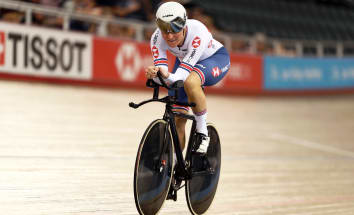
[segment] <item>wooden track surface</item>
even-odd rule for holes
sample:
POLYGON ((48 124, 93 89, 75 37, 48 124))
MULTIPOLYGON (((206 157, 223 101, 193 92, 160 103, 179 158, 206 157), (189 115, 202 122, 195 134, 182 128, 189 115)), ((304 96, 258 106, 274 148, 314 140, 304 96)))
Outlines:
MULTIPOLYGON (((140 101, 151 97, 151 92, 145 92, 84 88, 16 82, 0 81, 0 215, 99 215, 136 214, 133 192, 133 174, 136 152, 141 137, 148 124, 153 120, 162 116, 163 104, 149 104, 137 110, 128 107, 128 101, 140 101)), ((218 190, 214 201, 207 214, 240 215, 333 215, 354 215, 354 96, 288 97, 222 97, 208 95, 208 120, 216 125, 221 136, 222 144, 222 171, 218 190)), ((179 193, 177 202, 167 201, 160 214, 180 215, 189 213, 186 203, 183 189, 179 193)))

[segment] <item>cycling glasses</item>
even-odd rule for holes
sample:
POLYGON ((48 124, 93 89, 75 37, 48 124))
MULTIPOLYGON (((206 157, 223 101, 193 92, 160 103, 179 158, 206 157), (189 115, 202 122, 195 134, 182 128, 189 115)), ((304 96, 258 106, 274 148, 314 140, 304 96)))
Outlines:
POLYGON ((176 18, 169 22, 166 22, 158 18, 156 20, 157 25, 160 30, 165 33, 177 33, 181 31, 184 28, 185 24, 186 21, 180 17, 176 17, 176 18))

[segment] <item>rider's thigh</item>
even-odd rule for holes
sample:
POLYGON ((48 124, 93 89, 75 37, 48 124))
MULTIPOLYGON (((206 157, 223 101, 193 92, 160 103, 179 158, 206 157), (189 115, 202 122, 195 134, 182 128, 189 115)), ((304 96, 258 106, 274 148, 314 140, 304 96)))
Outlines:
POLYGON ((221 49, 217 51, 214 55, 197 63, 193 71, 197 73, 202 81, 202 85, 205 86, 211 86, 216 84, 223 79, 223 78, 227 73, 229 71, 230 65, 230 57, 228 53, 225 48, 221 48, 221 49))

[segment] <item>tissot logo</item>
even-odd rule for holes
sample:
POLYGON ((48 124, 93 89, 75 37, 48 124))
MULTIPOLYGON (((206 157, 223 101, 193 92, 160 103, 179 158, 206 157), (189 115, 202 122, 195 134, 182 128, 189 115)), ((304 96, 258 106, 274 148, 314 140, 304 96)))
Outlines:
POLYGON ((5 63, 5 34, 4 32, 0 32, 0 65, 4 65, 5 63))
POLYGON ((82 58, 84 50, 87 46, 85 42, 75 41, 74 42, 66 39, 59 41, 52 37, 45 38, 40 35, 31 36, 27 34, 15 33, 11 32, 8 36, 9 41, 13 47, 12 64, 13 67, 23 66, 26 68, 31 67, 36 69, 40 69, 43 67, 51 71, 53 71, 58 68, 62 69, 64 71, 69 71, 75 69, 78 73, 82 72, 83 58, 82 58), (23 56, 22 62, 19 61, 23 56))
POLYGON ((92 40, 91 36, 46 29, 8 24, 0 22, 0 63, 1 73, 17 74, 26 75, 48 77, 80 79, 86 80, 92 78, 92 66, 90 56, 92 48, 92 40))

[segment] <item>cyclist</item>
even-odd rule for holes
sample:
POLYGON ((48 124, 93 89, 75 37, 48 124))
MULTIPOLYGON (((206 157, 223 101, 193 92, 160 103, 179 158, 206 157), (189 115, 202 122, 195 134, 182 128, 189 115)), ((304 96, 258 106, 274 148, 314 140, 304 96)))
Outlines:
MULTIPOLYGON (((180 4, 176 2, 166 2, 159 7, 156 13, 156 22, 158 27, 153 34, 151 38, 151 50, 154 62, 154 66, 150 66, 145 69, 146 77, 159 83, 156 72, 160 71, 161 75, 168 83, 172 83, 178 80, 184 80, 184 87, 179 90, 179 102, 193 102, 197 105, 192 108, 196 120, 197 140, 199 146, 196 152, 204 155, 207 151, 210 139, 208 135, 206 120, 207 118, 207 109, 206 98, 203 89, 204 86, 211 86, 216 84, 225 76, 229 69, 230 65, 230 58, 228 53, 221 43, 214 39, 204 24, 199 21, 192 19, 187 19, 186 9, 180 4), (167 50, 177 58, 171 74, 168 69, 167 50)), ((176 117, 176 125, 178 134, 182 149, 184 149, 185 143, 185 131, 186 119, 176 117)), ((178 106, 173 107, 174 111, 178 111, 184 113, 188 113, 188 107, 178 106)), ((168 91, 169 95, 173 95, 174 91, 168 91)))

